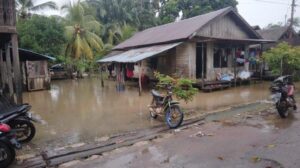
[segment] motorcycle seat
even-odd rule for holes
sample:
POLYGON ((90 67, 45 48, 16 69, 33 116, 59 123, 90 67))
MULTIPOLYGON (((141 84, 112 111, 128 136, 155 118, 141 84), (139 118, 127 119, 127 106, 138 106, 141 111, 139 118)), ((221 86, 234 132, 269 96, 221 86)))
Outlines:
POLYGON ((14 114, 23 112, 25 110, 30 108, 31 107, 27 104, 22 104, 24 105, 20 105, 7 108, 0 111, 0 119, 2 119, 14 114))
POLYGON ((159 92, 155 90, 151 90, 151 92, 154 97, 163 98, 165 96, 162 96, 159 92))

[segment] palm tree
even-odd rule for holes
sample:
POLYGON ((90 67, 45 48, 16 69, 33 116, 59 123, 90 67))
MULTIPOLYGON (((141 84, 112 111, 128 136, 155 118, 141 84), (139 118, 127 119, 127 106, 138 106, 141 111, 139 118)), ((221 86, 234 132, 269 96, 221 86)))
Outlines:
POLYGON ((95 52, 100 53, 102 50, 104 45, 101 38, 96 34, 100 34, 102 25, 97 21, 96 21, 94 17, 90 15, 85 15, 84 8, 79 0, 74 3, 70 2, 69 4, 63 6, 62 9, 67 11, 66 22, 66 35, 68 41, 66 49, 66 55, 76 60, 80 59, 87 60, 92 60, 95 52))
POLYGON ((58 9, 58 8, 55 2, 51 1, 49 1, 42 3, 38 3, 38 0, 16 0, 17 7, 18 11, 18 15, 22 18, 24 19, 30 16, 32 13, 33 12, 43 9, 47 8, 52 9, 58 9))

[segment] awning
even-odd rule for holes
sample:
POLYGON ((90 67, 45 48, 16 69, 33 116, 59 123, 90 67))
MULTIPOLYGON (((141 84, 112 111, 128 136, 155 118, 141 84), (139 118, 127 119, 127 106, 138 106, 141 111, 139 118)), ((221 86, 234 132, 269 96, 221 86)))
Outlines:
POLYGON ((181 42, 177 43, 176 43, 161 45, 154 46, 141 48, 136 49, 132 49, 116 55, 108 57, 106 57, 97 61, 97 62, 102 63, 116 62, 121 63, 134 63, 151 57, 178 46, 181 42))
POLYGON ((47 55, 41 54, 25 49, 19 48, 19 52, 20 60, 22 61, 26 61, 26 60, 30 61, 43 60, 49 60, 53 61, 57 60, 53 57, 47 55))

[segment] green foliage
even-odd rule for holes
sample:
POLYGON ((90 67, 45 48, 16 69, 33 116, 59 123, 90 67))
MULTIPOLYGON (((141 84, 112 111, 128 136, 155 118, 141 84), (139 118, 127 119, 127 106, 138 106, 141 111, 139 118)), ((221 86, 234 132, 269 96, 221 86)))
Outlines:
POLYGON ((167 4, 162 7, 159 14, 161 21, 161 23, 168 23, 173 22, 175 21, 178 16, 179 18, 179 14, 180 8, 179 10, 178 1, 180 0, 169 0, 167 4))
POLYGON ((50 17, 34 15, 26 20, 20 20, 17 24, 17 29, 19 37, 20 48, 28 49, 39 53, 47 55, 56 56, 62 54, 65 45, 66 39, 64 35, 64 26, 58 19, 54 17, 50 17))
POLYGON ((224 8, 230 6, 234 7, 238 4, 236 0, 167 0, 169 1, 164 1, 163 5, 160 9, 159 15, 162 23, 167 23, 175 21, 176 18, 179 18, 179 13, 181 10, 182 14, 182 19, 184 19, 192 17, 212 11, 224 8))
POLYGON ((79 0, 75 3, 70 3, 62 7, 62 9, 65 9, 68 13, 66 17, 66 22, 65 33, 68 40, 66 50, 66 56, 71 57, 76 60, 81 59, 87 59, 92 60, 95 54, 100 53, 102 50, 104 45, 102 39, 96 34, 99 34, 101 30, 102 25, 97 21, 96 21, 94 17, 90 15, 85 15, 84 7, 79 0))
POLYGON ((268 51, 263 53, 263 57, 270 67, 274 75, 281 75, 281 72, 283 75, 288 74, 293 74, 295 71, 300 69, 300 47, 293 47, 284 42, 279 44, 274 48, 268 51), (282 68, 281 70, 281 66, 282 64, 282 68))
POLYGON ((173 91, 175 95, 179 100, 183 100, 187 103, 190 101, 192 101, 194 96, 198 93, 198 89, 197 89, 192 86, 194 82, 192 80, 184 78, 181 78, 175 79, 167 75, 161 74, 159 72, 155 72, 155 76, 158 80, 157 87, 162 88, 166 88, 166 86, 171 86, 173 87, 173 91))

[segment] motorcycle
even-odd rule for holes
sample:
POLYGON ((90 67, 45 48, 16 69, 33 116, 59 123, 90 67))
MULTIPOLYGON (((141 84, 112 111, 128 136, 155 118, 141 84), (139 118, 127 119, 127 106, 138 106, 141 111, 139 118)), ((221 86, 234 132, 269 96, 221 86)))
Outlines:
POLYGON ((9 125, 2 123, 0 123, 0 167, 3 168, 7 167, 15 160, 16 152, 15 154, 15 149, 21 149, 21 145, 17 140, 14 133, 11 129, 9 125))
POLYGON ((285 118, 288 116, 289 112, 289 110, 288 109, 292 107, 295 111, 297 109, 296 102, 293 96, 294 92, 294 87, 295 86, 291 85, 292 77, 291 75, 285 75, 287 76, 282 76, 274 80, 271 85, 270 90, 272 94, 271 98, 275 104, 277 110, 281 118, 285 118))
POLYGON ((154 90, 151 90, 152 98, 153 96, 152 100, 151 105, 149 105, 150 116, 155 119, 159 116, 164 116, 166 122, 169 127, 169 128, 174 129, 180 126, 183 120, 184 115, 180 108, 179 103, 180 102, 174 101, 173 102, 171 87, 168 87, 167 89, 167 93, 165 96, 161 95, 158 91, 154 90))
POLYGON ((29 111, 32 107, 28 104, 23 104, 21 105, 14 105, 9 107, 2 111, 0 115, 0 122, 8 124, 16 134, 17 140, 22 143, 31 141, 35 135, 36 130, 34 125, 31 121, 38 122, 40 120, 31 113, 29 111))

